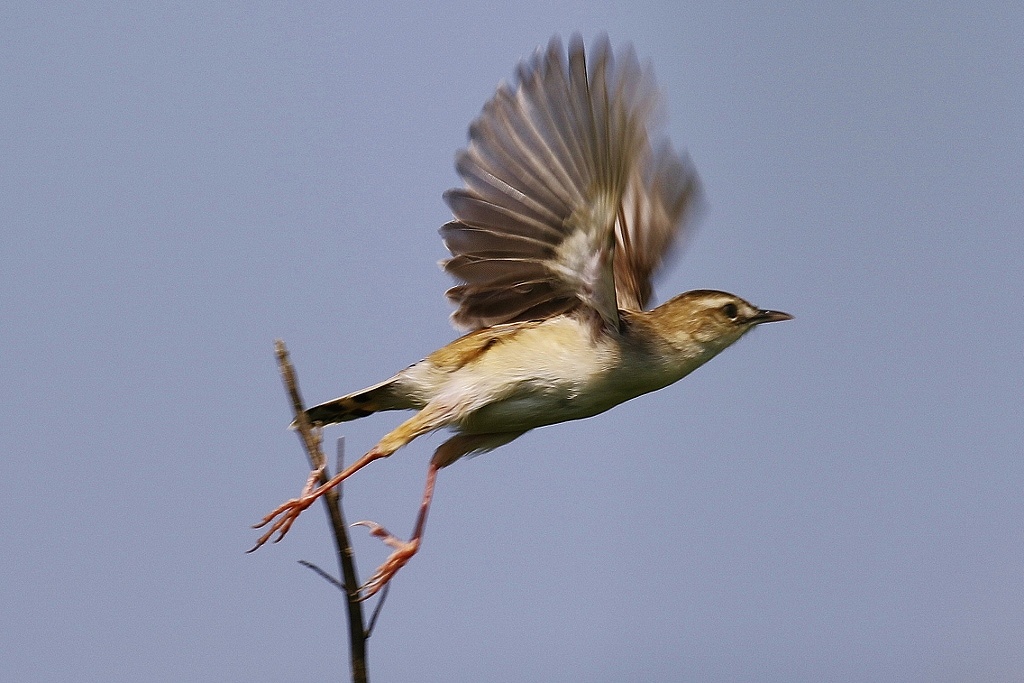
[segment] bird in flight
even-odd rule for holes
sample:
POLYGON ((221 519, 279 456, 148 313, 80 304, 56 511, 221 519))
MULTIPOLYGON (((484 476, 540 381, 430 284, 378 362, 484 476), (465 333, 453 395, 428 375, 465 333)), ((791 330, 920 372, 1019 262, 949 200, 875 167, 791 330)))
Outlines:
POLYGON ((564 48, 557 37, 519 65, 513 85, 502 84, 470 128, 468 147, 457 155, 456 167, 465 184, 444 194, 455 218, 439 230, 452 257, 441 264, 460 283, 446 293, 456 307, 452 323, 470 332, 383 382, 308 409, 305 414, 313 426, 331 425, 390 410, 418 411, 348 467, 319 487, 311 479, 300 496, 274 509, 256 527, 270 526, 253 551, 277 533, 280 541, 303 510, 323 494, 371 462, 389 456, 417 437, 446 427, 455 433, 433 453, 415 526, 410 540, 402 540, 374 522, 360 522, 394 551, 359 590, 363 600, 379 591, 419 549, 438 471, 465 456, 495 449, 538 427, 593 416, 640 395, 666 387, 692 372, 759 324, 791 319, 787 313, 759 308, 734 295, 713 290, 690 290, 648 311, 654 274, 691 222, 700 193, 698 177, 688 158, 675 152, 654 124, 659 97, 649 70, 642 67, 631 49, 614 56, 606 36, 598 40, 589 54, 578 34, 564 48))

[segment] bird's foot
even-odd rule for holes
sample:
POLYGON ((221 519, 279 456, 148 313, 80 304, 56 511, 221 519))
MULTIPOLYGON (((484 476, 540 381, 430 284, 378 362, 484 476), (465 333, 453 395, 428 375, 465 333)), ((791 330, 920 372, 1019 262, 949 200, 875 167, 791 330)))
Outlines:
POLYGON ((379 524, 369 521, 359 521, 351 526, 363 526, 369 529, 371 535, 381 538, 384 543, 395 550, 376 571, 359 589, 361 601, 370 598, 382 589, 419 549, 420 539, 415 537, 406 542, 396 537, 379 524))
POLYGON ((298 498, 290 500, 279 506, 263 518, 259 523, 255 524, 252 528, 261 528, 273 521, 271 528, 257 540, 254 546, 248 552, 253 552, 267 542, 274 534, 278 533, 275 543, 280 541, 286 534, 299 515, 322 495, 326 489, 317 489, 316 484, 322 472, 322 467, 311 472, 302 492, 298 498))

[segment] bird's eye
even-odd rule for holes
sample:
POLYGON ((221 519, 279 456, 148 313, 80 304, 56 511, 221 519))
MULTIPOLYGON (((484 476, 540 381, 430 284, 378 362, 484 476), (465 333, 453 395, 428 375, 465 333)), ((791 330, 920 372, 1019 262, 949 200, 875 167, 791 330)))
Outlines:
POLYGON ((728 318, 732 320, 736 320, 738 313, 738 309, 736 304, 730 302, 722 306, 722 311, 728 318))

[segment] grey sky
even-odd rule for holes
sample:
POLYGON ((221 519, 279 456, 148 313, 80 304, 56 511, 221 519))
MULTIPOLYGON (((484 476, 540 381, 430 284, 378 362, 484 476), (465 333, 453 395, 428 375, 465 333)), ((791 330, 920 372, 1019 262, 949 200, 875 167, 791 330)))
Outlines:
MULTIPOLYGON (((398 576, 370 649, 372 681, 1014 681, 1024 669, 1024 428, 1021 417, 1024 229, 1024 16, 1018 4, 932 13, 925 4, 771 13, 717 3, 441 3, 436 11, 347 9, 343 3, 236 3, 202 5, 16 3, 0 11, 0 489, 5 566, 0 593, 0 680, 225 681, 334 680, 345 667, 341 597, 295 560, 334 566, 322 511, 307 511, 284 542, 245 556, 256 535, 248 525, 299 490, 307 473, 272 357, 273 338, 286 339, 311 404, 379 381, 452 339, 437 228, 449 217, 440 193, 459 182, 451 162, 479 108, 520 59, 555 33, 605 31, 654 63, 675 145, 689 150, 706 186, 708 210, 686 252, 657 284, 662 298, 687 289, 718 287, 797 318, 758 330, 683 382, 591 420, 537 430, 504 448, 442 471, 422 551, 398 576)), ((345 484, 345 513, 409 533, 434 436, 374 465, 345 484)), ((401 416, 387 414, 327 432, 346 437, 351 457, 368 448, 401 416)), ((385 549, 357 529, 357 554, 364 577, 385 557, 385 549)))

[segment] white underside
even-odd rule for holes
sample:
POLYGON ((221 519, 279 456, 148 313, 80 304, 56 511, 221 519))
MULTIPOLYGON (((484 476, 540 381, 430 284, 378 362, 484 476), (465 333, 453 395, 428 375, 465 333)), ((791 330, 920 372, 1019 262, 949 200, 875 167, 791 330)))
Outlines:
POLYGON ((442 373, 425 361, 403 372, 404 381, 429 404, 443 406, 449 418, 445 421, 460 432, 473 434, 521 432, 541 426, 593 416, 627 400, 671 384, 701 363, 695 363, 689 368, 672 368, 649 357, 636 357, 615 338, 604 334, 595 339, 588 324, 574 317, 565 316, 549 320, 543 325, 524 330, 512 340, 498 343, 477 360, 450 374, 442 373))

